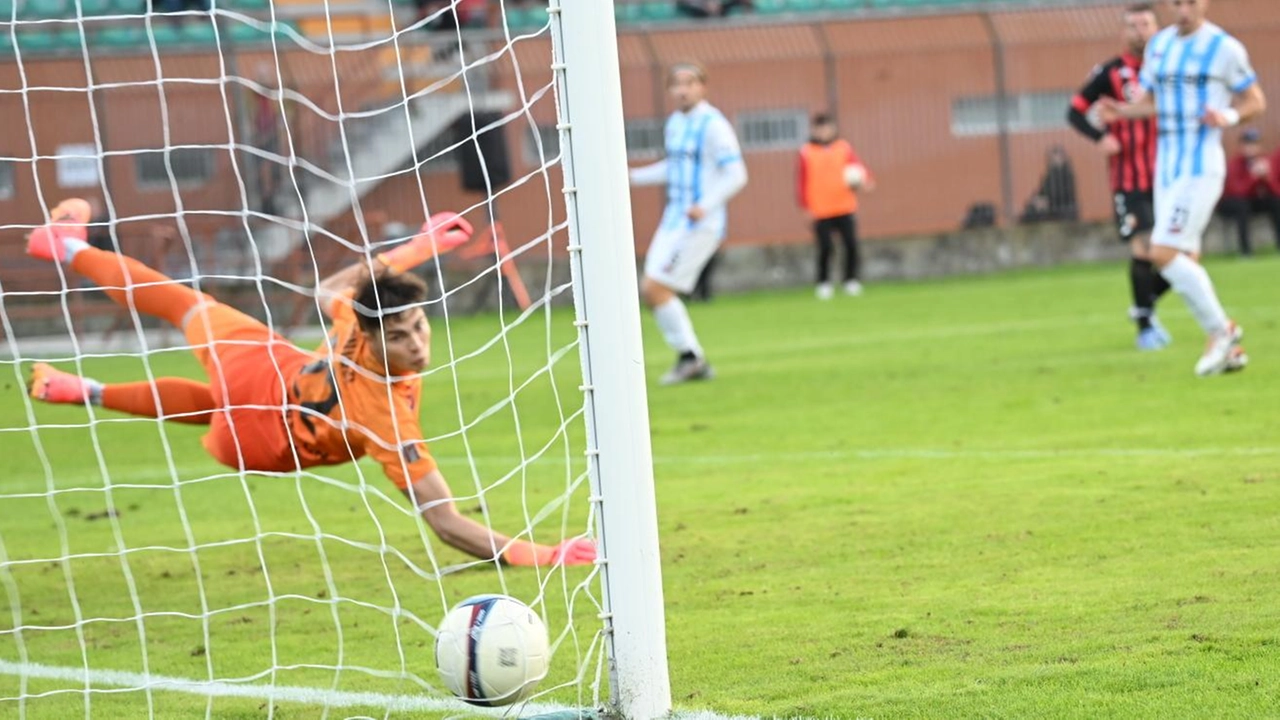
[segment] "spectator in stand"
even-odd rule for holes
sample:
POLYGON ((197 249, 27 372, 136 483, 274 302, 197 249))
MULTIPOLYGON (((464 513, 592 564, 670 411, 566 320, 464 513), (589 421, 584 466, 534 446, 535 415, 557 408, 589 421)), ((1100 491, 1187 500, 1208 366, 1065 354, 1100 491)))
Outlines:
POLYGON ((1049 221, 1078 221, 1078 208, 1074 172, 1069 158, 1063 146, 1055 144, 1048 152, 1046 162, 1048 166, 1037 191, 1029 200, 1020 220, 1025 223, 1049 221))
POLYGON ((705 18, 724 17, 733 9, 752 10, 752 0, 676 0, 676 8, 679 13, 693 18, 705 18))
POLYGON ((456 0, 456 5, 454 0, 416 0, 415 4, 418 13, 417 21, 429 20, 425 26, 428 31, 456 31, 460 28, 477 27, 484 27, 486 23, 488 0, 456 0))
POLYGON ((801 148, 798 161, 797 188, 799 204, 811 215, 818 248, 818 256, 816 296, 823 300, 831 299, 834 293, 830 275, 830 263, 834 248, 831 235, 840 235, 844 251, 844 291, 849 296, 861 295, 863 291, 859 278, 859 253, 857 241, 856 213, 858 206, 857 190, 874 190, 874 180, 848 141, 839 138, 835 119, 819 112, 811 121, 811 140, 801 148))
POLYGON ((1240 253, 1245 257, 1252 255, 1251 232, 1251 220, 1254 213, 1265 213, 1270 217, 1278 248, 1280 245, 1280 151, 1270 158, 1263 154, 1259 130, 1250 127, 1242 133, 1239 151, 1229 162, 1223 197, 1217 210, 1230 222, 1234 222, 1237 228, 1240 253))

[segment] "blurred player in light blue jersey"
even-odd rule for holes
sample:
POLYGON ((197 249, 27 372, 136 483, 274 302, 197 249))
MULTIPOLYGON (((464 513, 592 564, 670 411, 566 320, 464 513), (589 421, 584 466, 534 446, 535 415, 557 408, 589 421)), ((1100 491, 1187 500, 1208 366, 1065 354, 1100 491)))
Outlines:
POLYGON ((746 186, 747 174, 734 128, 721 112, 705 101, 706 87, 705 70, 694 64, 678 64, 671 69, 668 82, 677 110, 668 118, 665 128, 665 158, 657 163, 631 170, 632 185, 666 185, 667 205, 646 257, 641 292, 667 343, 679 354, 674 368, 663 376, 662 383, 669 385, 694 380, 710 379, 713 375, 680 294, 692 292, 704 267, 714 255, 725 236, 728 201, 746 186))
POLYGON ((1208 274, 1199 262, 1203 235, 1223 190, 1227 170, 1222 140, 1223 129, 1252 119, 1264 112, 1266 103, 1244 45, 1204 17, 1210 0, 1167 0, 1176 14, 1176 22, 1148 42, 1140 78, 1144 94, 1129 105, 1111 101, 1102 108, 1103 120, 1156 116, 1158 129, 1155 195, 1155 219, 1151 257, 1171 286, 1182 296, 1209 339, 1206 350, 1194 369, 1197 375, 1206 376, 1243 369, 1248 359, 1240 345, 1243 330, 1225 314, 1208 274))

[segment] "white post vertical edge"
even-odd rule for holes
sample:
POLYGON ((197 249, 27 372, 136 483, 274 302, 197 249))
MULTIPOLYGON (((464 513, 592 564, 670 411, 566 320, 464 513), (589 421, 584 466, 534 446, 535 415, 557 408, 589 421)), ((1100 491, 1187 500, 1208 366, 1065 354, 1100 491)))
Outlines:
POLYGON ((651 720, 667 715, 671 710, 658 530, 625 139, 618 50, 612 0, 551 0, 553 57, 558 92, 570 249, 573 265, 587 407, 586 418, 592 490, 597 502, 613 711, 630 720, 651 720))

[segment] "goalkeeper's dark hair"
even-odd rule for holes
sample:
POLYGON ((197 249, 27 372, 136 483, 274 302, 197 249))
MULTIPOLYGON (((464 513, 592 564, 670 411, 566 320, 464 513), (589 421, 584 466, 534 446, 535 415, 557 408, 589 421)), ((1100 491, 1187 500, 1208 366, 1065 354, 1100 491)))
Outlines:
POLYGON ((357 287, 353 299, 359 327, 367 334, 381 333, 381 319, 394 317, 414 307, 423 305, 427 298, 427 286, 424 280, 411 273, 400 273, 385 269, 369 277, 357 287))
POLYGON ((1125 10, 1126 15, 1134 14, 1149 13, 1153 15, 1157 14, 1154 3, 1150 2, 1137 2, 1127 6, 1125 10))

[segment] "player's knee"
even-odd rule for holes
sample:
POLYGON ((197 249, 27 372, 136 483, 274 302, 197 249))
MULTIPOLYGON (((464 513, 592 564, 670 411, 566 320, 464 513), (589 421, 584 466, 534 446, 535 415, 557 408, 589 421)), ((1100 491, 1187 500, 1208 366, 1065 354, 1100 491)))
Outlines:
POLYGON ((1162 269, 1174 260, 1180 252, 1176 249, 1168 246, 1160 245, 1152 245, 1150 251, 1150 260, 1158 267, 1162 269))
POLYGON ((641 296, 646 305, 651 308, 657 307, 668 301, 674 294, 671 290, 655 280, 645 275, 641 282, 641 296))
POLYGON ((206 312, 210 309, 218 304, 216 300, 207 294, 201 293, 199 299, 187 309, 181 318, 178 329, 185 333, 193 317, 200 313, 206 312))
POLYGON ((1145 233, 1134 236, 1130 242, 1131 254, 1133 258, 1140 260, 1151 260, 1151 252, 1150 235, 1145 233))

